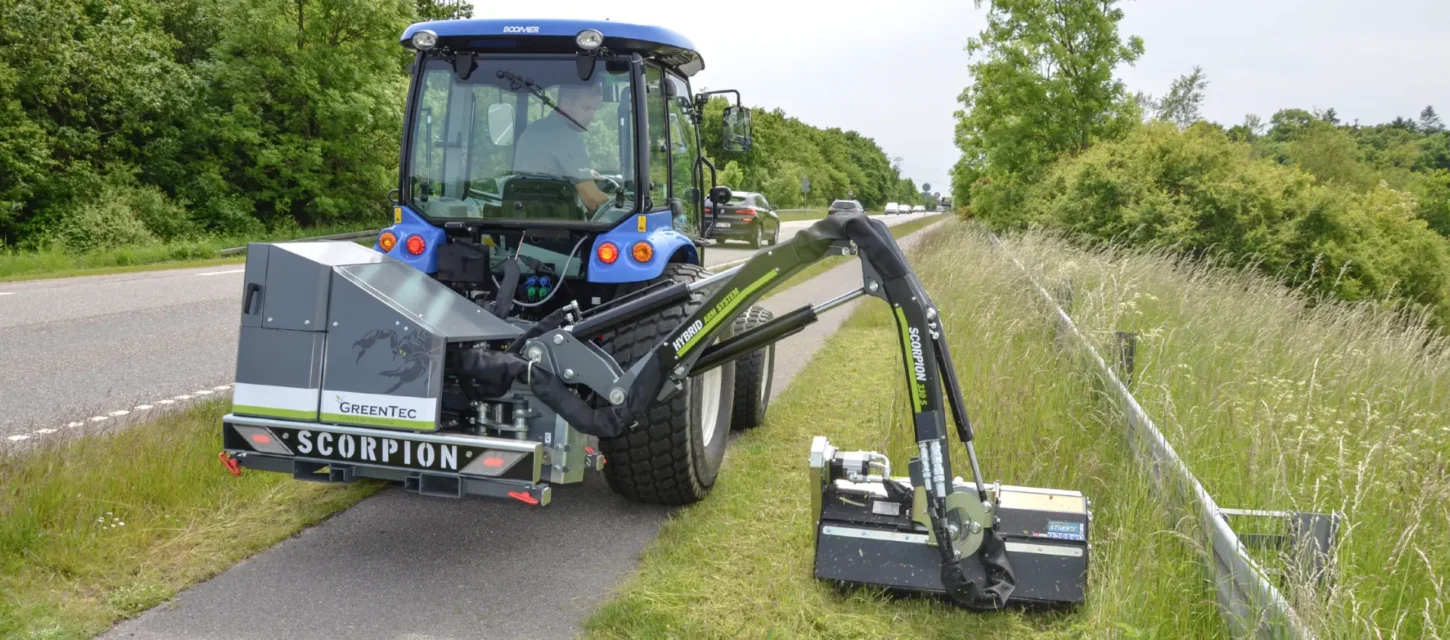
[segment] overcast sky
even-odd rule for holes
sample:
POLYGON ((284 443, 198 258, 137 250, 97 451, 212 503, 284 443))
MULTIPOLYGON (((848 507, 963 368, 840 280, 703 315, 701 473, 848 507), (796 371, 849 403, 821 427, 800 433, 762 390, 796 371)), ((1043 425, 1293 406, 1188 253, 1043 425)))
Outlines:
MULTIPOLYGON (((949 170, 959 155, 952 141, 956 97, 971 80, 964 44, 984 26, 984 13, 969 0, 895 0, 862 2, 860 10, 843 10, 847 3, 816 0, 737 0, 682 2, 678 0, 551 0, 527 3, 475 2, 475 17, 608 19, 670 27, 692 39, 707 64, 693 82, 695 88, 740 89, 748 106, 775 108, 817 126, 853 129, 876 140, 889 156, 900 156, 906 175, 943 193, 949 190, 949 170)), ((1342 120, 1376 124, 1398 116, 1415 117, 1425 105, 1434 105, 1450 122, 1450 0, 1134 0, 1123 3, 1122 33, 1142 36, 1147 51, 1136 66, 1118 69, 1130 90, 1162 95, 1174 78, 1201 64, 1209 80, 1204 116, 1226 124, 1237 124, 1250 112, 1266 119, 1280 108, 1334 108, 1342 120)))

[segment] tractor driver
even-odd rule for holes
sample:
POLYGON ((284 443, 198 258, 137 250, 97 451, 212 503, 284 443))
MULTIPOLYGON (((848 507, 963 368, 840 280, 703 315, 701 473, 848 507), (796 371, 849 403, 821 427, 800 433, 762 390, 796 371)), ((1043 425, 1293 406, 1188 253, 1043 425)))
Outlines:
POLYGON ((536 173, 564 177, 573 183, 580 199, 588 211, 594 211, 611 199, 595 183, 596 173, 590 166, 590 160, 586 152, 583 135, 594 120, 602 101, 601 85, 597 83, 565 84, 559 86, 556 106, 549 114, 528 126, 520 136, 516 146, 513 170, 517 172, 536 173))

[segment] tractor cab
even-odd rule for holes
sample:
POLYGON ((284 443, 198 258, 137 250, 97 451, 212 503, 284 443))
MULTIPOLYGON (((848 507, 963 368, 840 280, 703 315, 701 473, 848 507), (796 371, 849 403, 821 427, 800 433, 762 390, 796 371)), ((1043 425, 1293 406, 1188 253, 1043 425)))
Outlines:
MULTIPOLYGON (((704 216, 706 198, 729 199, 725 188, 715 189, 715 170, 701 152, 702 112, 711 93, 692 94, 689 81, 705 64, 688 39, 669 29, 613 22, 542 20, 454 20, 414 24, 402 35, 402 44, 416 53, 407 101, 399 186, 395 192, 394 225, 382 231, 375 248, 413 266, 470 297, 512 299, 511 310, 523 316, 540 316, 569 301, 587 308, 612 299, 620 285, 651 281, 671 262, 701 264, 711 221, 704 216), (559 288, 573 289, 552 303, 559 288)), ((726 109, 721 125, 724 151, 744 151, 750 146, 750 113, 737 102, 726 109)))

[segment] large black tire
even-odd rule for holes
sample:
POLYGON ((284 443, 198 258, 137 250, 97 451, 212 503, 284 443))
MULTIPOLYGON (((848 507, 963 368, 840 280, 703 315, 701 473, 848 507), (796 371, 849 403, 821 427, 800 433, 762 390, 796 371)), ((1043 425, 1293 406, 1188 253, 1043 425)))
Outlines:
MULTIPOLYGON (((775 343, 735 360, 734 404, 731 425, 733 430, 745 430, 759 426, 764 420, 769 403, 774 366, 775 343)), ((773 314, 763 307, 753 306, 734 321, 734 333, 738 334, 767 322, 773 318, 773 314)))
POLYGON ((761 248, 762 243, 764 221, 757 221, 754 227, 754 233, 749 241, 751 248, 761 248))
MULTIPOLYGON (((667 401, 652 405, 633 430, 619 437, 599 439, 607 462, 603 472, 612 490, 631 501, 650 504, 681 505, 696 502, 707 495, 715 481, 725 451, 731 418, 735 365, 731 363, 688 380, 685 388, 667 401), (713 424, 704 417, 713 416, 713 424)), ((603 334, 598 345, 626 368, 648 354, 658 343, 704 303, 704 293, 694 293, 688 303, 639 320, 625 328, 603 334)), ((701 266, 676 263, 668 265, 659 279, 621 290, 620 296, 663 279, 691 283, 708 275, 701 266)))

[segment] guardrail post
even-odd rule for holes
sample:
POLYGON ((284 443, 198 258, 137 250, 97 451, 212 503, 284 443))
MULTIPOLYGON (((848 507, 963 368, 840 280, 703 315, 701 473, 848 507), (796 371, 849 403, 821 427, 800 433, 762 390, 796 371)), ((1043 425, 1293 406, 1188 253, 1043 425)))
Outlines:
POLYGON ((1125 385, 1132 386, 1135 365, 1137 336, 1135 332, 1123 331, 1115 331, 1115 350, 1118 355, 1118 363, 1119 373, 1125 385))
POLYGON ((1294 544, 1294 561, 1300 574, 1298 578, 1306 584, 1311 580, 1321 589, 1333 583, 1333 561, 1340 521, 1338 514, 1328 514, 1295 512, 1289 523, 1289 534, 1294 544))

